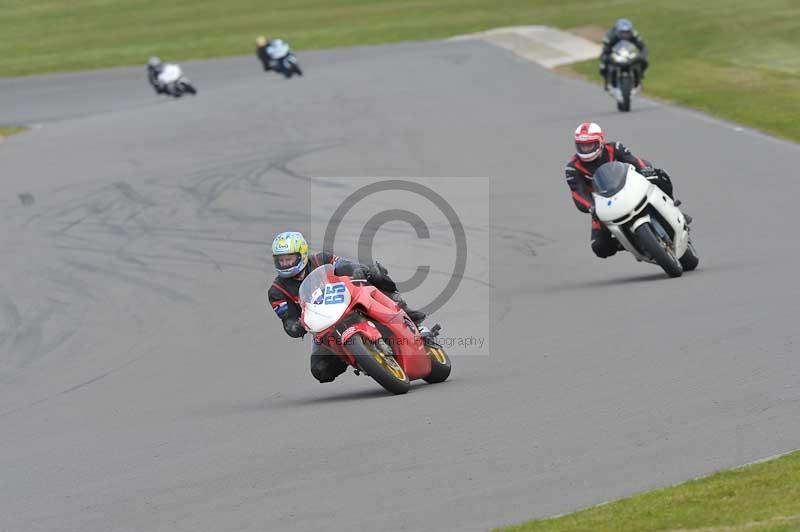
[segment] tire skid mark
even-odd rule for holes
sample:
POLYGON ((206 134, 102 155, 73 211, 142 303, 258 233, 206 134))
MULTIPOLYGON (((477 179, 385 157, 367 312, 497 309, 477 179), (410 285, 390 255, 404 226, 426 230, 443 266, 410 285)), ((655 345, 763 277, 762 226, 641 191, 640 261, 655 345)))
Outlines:
POLYGON ((307 216, 290 209, 265 209, 260 198, 286 196, 275 188, 275 183, 288 177, 327 187, 339 187, 341 183, 312 178, 294 170, 292 164, 306 155, 343 145, 347 141, 335 140, 308 147, 298 142, 285 144, 271 154, 258 153, 244 156, 228 155, 222 160, 189 173, 167 178, 155 177, 133 182, 121 179, 103 183, 97 180, 59 187, 46 194, 39 192, 33 215, 17 203, 5 216, 11 226, 26 226, 37 246, 57 250, 55 260, 32 271, 21 272, 28 280, 45 282, 40 301, 26 302, 27 310, 21 311, 13 293, 0 293, 0 351, 3 355, 0 383, 26 374, 20 370, 62 346, 84 328, 86 316, 95 308, 114 305, 105 294, 108 283, 96 281, 98 277, 146 290, 177 304, 188 305, 197 303, 186 287, 197 280, 196 268, 184 268, 180 264, 209 266, 219 273, 229 267, 249 271, 264 271, 264 259, 250 250, 269 244, 262 238, 241 238, 247 234, 262 234, 264 228, 279 218, 289 223, 303 223, 307 216))
POLYGON ((0 289, 0 314, 3 318, 4 326, 0 331, 0 346, 2 346, 7 339, 14 335, 16 330, 18 330, 22 323, 22 319, 19 310, 14 302, 4 290, 0 289))
POLYGON ((172 248, 178 251, 188 254, 202 257, 207 258, 210 263, 214 266, 215 270, 222 271, 221 263, 212 257, 207 253, 201 250, 188 247, 178 243, 172 244, 172 248))
MULTIPOLYGON (((8 410, 0 413, 0 418, 9 416, 61 397, 65 396, 73 392, 85 388, 125 369, 149 354, 151 352, 145 352, 128 361, 121 365, 104 372, 94 377, 51 395, 19 407, 8 410)), ((134 350, 131 348, 128 353, 129 354, 134 350)))
POLYGON ((130 285, 149 289, 158 294, 166 297, 174 302, 184 304, 197 304, 197 300, 186 294, 168 286, 132 275, 82 262, 73 260, 64 260, 63 263, 79 271, 96 275, 99 275, 116 279, 130 285))

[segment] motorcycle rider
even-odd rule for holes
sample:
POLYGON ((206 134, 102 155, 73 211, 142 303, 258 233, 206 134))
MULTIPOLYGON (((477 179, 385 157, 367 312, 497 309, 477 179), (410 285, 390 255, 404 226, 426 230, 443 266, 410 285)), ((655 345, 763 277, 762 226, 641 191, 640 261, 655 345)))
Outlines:
POLYGON ((267 39, 263 36, 259 36, 256 40, 257 45, 256 52, 256 56, 261 62, 265 71, 269 71, 271 68, 271 59, 267 51, 268 43, 267 39))
POLYGON ((265 71, 272 70, 283 72, 286 67, 281 61, 291 54, 289 44, 281 39, 274 39, 268 40, 263 36, 259 36, 256 40, 257 45, 256 54, 261 61, 265 71))
POLYGON ((640 51, 640 55, 639 60, 641 64, 641 79, 644 79, 644 74, 649 64, 647 59, 648 51, 646 44, 634 27, 631 21, 622 17, 616 21, 614 25, 607 33, 602 43, 603 48, 601 53, 599 70, 601 75, 604 79, 606 89, 608 89, 608 77, 610 57, 613 47, 622 40, 628 40, 638 47, 640 51))
POLYGON ((166 90, 163 84, 159 80, 159 76, 163 70, 165 65, 160 58, 156 56, 149 57, 147 68, 148 79, 152 87, 153 87, 157 94, 163 94, 166 90))
MULTIPOLYGON (((620 142, 605 142, 604 133, 598 124, 591 122, 584 122, 577 127, 574 133, 576 151, 565 167, 566 180, 577 208, 581 211, 592 215, 591 230, 591 247, 596 256, 603 258, 609 257, 624 249, 618 241, 613 238, 609 230, 601 224, 594 214, 594 203, 592 193, 593 186, 592 177, 597 169, 606 162, 619 161, 633 165, 638 172, 652 182, 673 199, 673 187, 669 174, 664 170, 653 167, 651 163, 634 155, 620 142)), ((692 218, 684 213, 688 224, 692 218)))
MULTIPOLYGON (((272 256, 277 276, 268 290, 268 300, 288 335, 295 338, 303 337, 307 332, 300 322, 301 310, 298 299, 300 286, 306 275, 322 264, 334 264, 334 273, 338 276, 348 276, 354 279, 361 279, 376 287, 393 300, 405 310, 411 320, 418 324, 424 320, 425 316, 423 312, 409 309, 397 290, 396 285, 384 267, 378 262, 371 266, 349 261, 332 254, 324 252, 309 254, 309 245, 300 232, 280 232, 275 238, 272 245, 272 256)), ((312 375, 321 383, 330 382, 347 369, 347 364, 324 347, 315 342, 311 354, 310 367, 312 375)))

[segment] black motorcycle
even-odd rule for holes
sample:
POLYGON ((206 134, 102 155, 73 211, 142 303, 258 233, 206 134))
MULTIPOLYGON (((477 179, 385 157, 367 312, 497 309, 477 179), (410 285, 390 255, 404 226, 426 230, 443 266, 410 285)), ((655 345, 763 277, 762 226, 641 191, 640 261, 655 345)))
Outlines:
POLYGON ((627 40, 621 40, 612 48, 607 69, 606 80, 608 91, 617 102, 618 111, 629 112, 631 107, 631 98, 641 92, 642 59, 640 50, 635 44, 627 40))

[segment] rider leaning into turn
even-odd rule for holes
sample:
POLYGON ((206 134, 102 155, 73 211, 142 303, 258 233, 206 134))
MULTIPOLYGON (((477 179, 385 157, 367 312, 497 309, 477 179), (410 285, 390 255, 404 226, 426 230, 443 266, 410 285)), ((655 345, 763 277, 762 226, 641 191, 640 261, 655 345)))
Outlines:
POLYGON ((613 26, 607 33, 602 43, 602 49, 599 68, 600 74, 606 81, 606 86, 608 86, 608 81, 607 76, 609 59, 613 48, 616 44, 622 40, 628 40, 638 47, 640 51, 641 73, 641 78, 644 79, 644 74, 648 66, 647 56, 648 52, 646 44, 638 32, 635 30, 631 21, 627 19, 618 19, 613 26))
POLYGON ((158 78, 164 68, 164 64, 159 57, 152 56, 148 61, 147 70, 149 83, 150 82, 157 94, 165 93, 165 89, 158 78))
MULTIPOLYGON (((322 264, 333 264, 335 275, 363 279, 383 292, 405 310, 411 320, 418 324, 426 317, 423 312, 409 309, 400 295, 394 282, 380 263, 371 266, 349 261, 326 252, 309 254, 309 245, 300 232, 285 232, 277 235, 272 243, 272 255, 277 276, 268 290, 268 299, 277 316, 281 319, 285 331, 289 336, 297 338, 305 335, 306 331, 300 322, 299 288, 306 275, 322 264)), ((311 355, 311 374, 321 382, 330 382, 347 369, 347 364, 322 346, 315 343, 311 355)))
POLYGON ((267 48, 269 43, 265 36, 259 36, 256 40, 257 47, 256 50, 256 55, 261 62, 263 67, 264 71, 270 70, 271 66, 271 58, 268 53, 267 48))
MULTIPOLYGON (((576 206, 581 212, 592 213, 591 232, 591 248, 599 258, 606 258, 623 249, 617 240, 613 238, 609 230, 601 224, 594 214, 593 208, 594 204, 592 193, 593 187, 592 179, 595 172, 602 164, 612 161, 619 161, 633 165, 637 171, 664 191, 669 197, 673 199, 673 186, 669 175, 664 170, 652 167, 651 163, 635 156, 621 142, 605 142, 604 132, 597 123, 584 122, 577 127, 574 134, 576 152, 567 164, 565 170, 566 179, 576 206)), ((684 213, 688 223, 692 220, 684 213)))

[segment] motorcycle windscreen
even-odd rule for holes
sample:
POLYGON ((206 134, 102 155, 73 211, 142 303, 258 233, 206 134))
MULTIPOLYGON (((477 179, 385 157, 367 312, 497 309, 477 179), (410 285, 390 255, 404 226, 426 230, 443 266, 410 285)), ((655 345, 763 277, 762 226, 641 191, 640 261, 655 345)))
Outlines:
POLYGON ((627 175, 631 165, 615 161, 606 163, 600 166, 593 176, 593 192, 603 197, 610 198, 619 192, 625 186, 627 175))
POLYGON ((620 40, 613 48, 611 54, 611 58, 613 62, 622 65, 626 65, 632 63, 638 59, 640 52, 637 46, 628 40, 620 40))
POLYGON ((329 282, 329 277, 334 274, 334 267, 330 264, 326 264, 317 268, 306 277, 300 285, 299 296, 302 315, 302 321, 310 332, 315 333, 325 330, 339 321, 350 304, 351 296, 344 282, 329 282))

